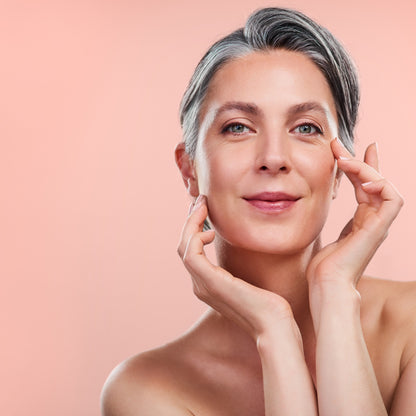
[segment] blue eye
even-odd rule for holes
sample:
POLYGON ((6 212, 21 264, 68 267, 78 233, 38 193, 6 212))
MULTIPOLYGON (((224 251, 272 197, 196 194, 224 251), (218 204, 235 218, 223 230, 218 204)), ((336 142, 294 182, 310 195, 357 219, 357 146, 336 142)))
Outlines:
POLYGON ((295 128, 295 131, 300 133, 301 134, 307 134, 305 135, 314 134, 322 134, 322 132, 319 128, 312 124, 310 124, 304 123, 306 124, 302 124, 295 128))
POLYGON ((226 126, 225 127, 222 132, 225 133, 230 132, 228 133, 237 134, 241 134, 246 133, 250 131, 250 129, 244 125, 240 123, 233 123, 226 126))

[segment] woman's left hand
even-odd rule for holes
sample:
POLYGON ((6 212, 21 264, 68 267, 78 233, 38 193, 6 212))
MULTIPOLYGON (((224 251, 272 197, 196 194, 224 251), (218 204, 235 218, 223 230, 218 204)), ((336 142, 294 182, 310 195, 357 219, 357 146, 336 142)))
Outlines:
POLYGON ((331 142, 331 147, 339 169, 344 172, 353 185, 358 206, 353 217, 342 231, 337 241, 323 248, 314 257, 307 268, 307 277, 310 287, 314 285, 329 281, 346 281, 352 283, 355 287, 366 267, 376 251, 387 235, 389 227, 397 215, 403 204, 403 199, 394 186, 379 173, 378 164, 378 155, 376 143, 369 145, 365 153, 364 162, 355 159, 341 143, 337 138, 331 142))
POLYGON ((309 303, 316 339, 316 373, 320 415, 358 415, 367 414, 388 416, 367 347, 361 323, 361 298, 357 289, 357 284, 370 260, 387 235, 388 229, 403 204, 402 198, 391 183, 381 176, 378 170, 378 161, 377 148, 375 144, 370 145, 365 152, 364 162, 354 159, 338 140, 332 140, 331 147, 339 169, 344 172, 353 185, 358 206, 353 217, 341 233, 338 240, 318 251, 309 264, 306 273, 309 286, 309 303))

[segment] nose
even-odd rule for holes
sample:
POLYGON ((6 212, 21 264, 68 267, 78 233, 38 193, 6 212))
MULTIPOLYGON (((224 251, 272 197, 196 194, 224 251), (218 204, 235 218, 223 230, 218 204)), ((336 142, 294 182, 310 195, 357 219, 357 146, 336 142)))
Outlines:
POLYGON ((269 133, 258 136, 256 160, 256 170, 273 174, 290 172, 291 166, 291 149, 289 137, 283 132, 279 133, 273 132, 275 133, 269 133))

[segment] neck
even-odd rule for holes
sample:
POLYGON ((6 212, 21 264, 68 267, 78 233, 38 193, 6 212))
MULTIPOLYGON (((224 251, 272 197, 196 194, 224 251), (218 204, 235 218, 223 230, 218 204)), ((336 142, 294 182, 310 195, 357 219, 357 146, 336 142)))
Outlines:
POLYGON ((285 298, 290 304, 296 320, 301 328, 303 323, 310 323, 310 316, 308 296, 308 286, 306 278, 306 269, 311 259, 320 247, 320 239, 318 239, 302 251, 289 254, 273 254, 250 251, 242 248, 229 245, 228 243, 221 239, 216 239, 215 244, 217 258, 219 265, 235 276, 240 278, 256 286, 275 293, 285 298))

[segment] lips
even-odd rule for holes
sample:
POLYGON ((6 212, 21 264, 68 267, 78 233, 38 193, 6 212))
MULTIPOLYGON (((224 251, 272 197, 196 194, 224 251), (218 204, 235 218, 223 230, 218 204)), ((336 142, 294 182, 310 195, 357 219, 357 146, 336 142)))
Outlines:
POLYGON ((250 196, 244 197, 244 199, 249 200, 255 200, 271 202, 275 202, 287 200, 288 201, 295 201, 300 198, 283 192, 262 192, 250 196))
POLYGON ((271 212, 281 212, 287 210, 293 206, 300 197, 292 195, 282 192, 262 192, 251 195, 243 197, 249 204, 262 211, 271 212))

